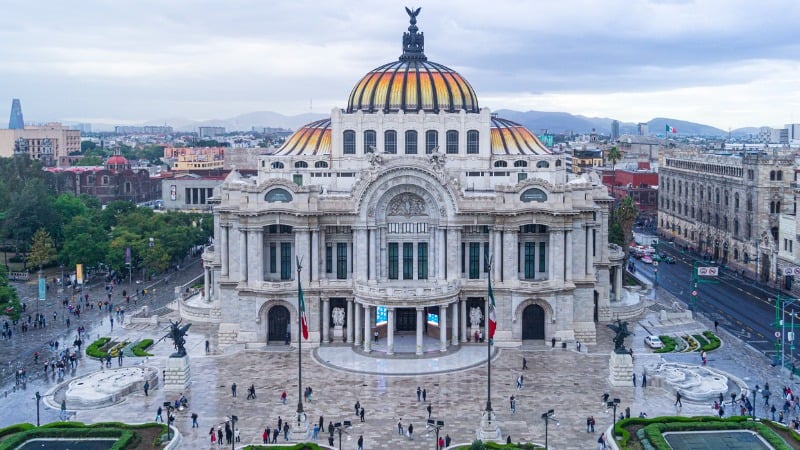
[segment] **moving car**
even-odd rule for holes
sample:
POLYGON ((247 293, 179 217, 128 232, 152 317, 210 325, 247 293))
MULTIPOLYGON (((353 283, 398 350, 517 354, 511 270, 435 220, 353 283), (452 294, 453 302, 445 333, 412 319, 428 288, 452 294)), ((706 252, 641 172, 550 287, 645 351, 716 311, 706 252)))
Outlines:
POLYGON ((659 349, 663 347, 663 344, 659 337, 654 335, 651 335, 644 338, 644 341, 646 345, 653 349, 659 349))
POLYGON ((653 262, 652 256, 646 255, 641 258, 641 261, 646 264, 652 264, 653 262))
POLYGON ((662 261, 668 264, 675 264, 675 258, 671 256, 667 256, 662 258, 662 261))

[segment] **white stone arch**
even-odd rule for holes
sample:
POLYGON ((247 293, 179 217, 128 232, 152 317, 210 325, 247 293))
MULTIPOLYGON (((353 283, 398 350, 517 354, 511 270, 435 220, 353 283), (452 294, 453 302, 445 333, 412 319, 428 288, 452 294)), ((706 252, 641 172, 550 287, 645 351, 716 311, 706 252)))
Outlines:
POLYGON ((371 223, 386 223, 386 209, 393 198, 404 193, 408 193, 418 196, 424 201, 429 220, 434 223, 454 216, 457 210, 455 197, 448 187, 444 186, 433 175, 421 170, 412 168, 402 168, 391 170, 383 173, 371 182, 364 190, 362 195, 356 199, 356 208, 361 219, 371 223))
POLYGON ((269 314, 272 309, 279 306, 286 308, 289 313, 289 322, 292 332, 292 340, 296 340, 296 330, 298 314, 295 304, 287 300, 272 298, 263 302, 258 309, 257 317, 259 325, 257 329, 257 336, 258 342, 267 342, 269 329, 269 314))
POLYGON ((555 326, 554 321, 555 315, 553 307, 548 300, 540 297, 535 297, 524 300, 518 304, 514 311, 513 317, 512 334, 512 338, 522 342, 523 311, 530 305, 537 305, 543 308, 544 312, 544 335, 546 340, 555 334, 555 326))

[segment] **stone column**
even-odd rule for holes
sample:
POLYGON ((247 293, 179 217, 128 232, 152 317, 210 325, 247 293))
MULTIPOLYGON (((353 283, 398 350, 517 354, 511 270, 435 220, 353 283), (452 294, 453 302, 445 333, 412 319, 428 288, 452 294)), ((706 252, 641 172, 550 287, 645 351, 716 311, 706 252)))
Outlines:
POLYGON ((446 264, 447 268, 447 279, 450 280, 458 279, 460 276, 460 271, 461 267, 460 262, 461 254, 461 230, 453 228, 447 230, 447 243, 445 251, 447 260, 446 264))
POLYGON ((211 301, 210 291, 211 287, 210 280, 210 268, 208 267, 204 267, 204 299, 207 303, 211 301))
POLYGON ((417 242, 411 242, 412 252, 412 280, 418 280, 418 264, 419 246, 417 242))
POLYGON ((387 247, 386 228, 382 226, 379 230, 379 250, 377 266, 378 279, 383 280, 387 279, 387 247))
POLYGON ((621 299, 622 284, 623 272, 622 265, 614 266, 616 274, 615 275, 615 299, 619 302, 621 299))
POLYGON ((229 242, 228 235, 230 228, 229 226, 223 226, 219 229, 221 229, 220 243, 221 263, 221 275, 225 277, 229 276, 229 242))
POLYGON ((248 270, 247 239, 247 231, 243 228, 239 228, 239 254, 237 259, 239 263, 240 268, 239 281, 243 282, 247 281, 248 270))
POLYGON ((319 230, 311 230, 311 259, 310 264, 311 268, 311 277, 312 281, 318 281, 320 278, 319 274, 320 264, 320 257, 319 230))
POLYGON ((573 232, 571 229, 564 232, 566 247, 564 252, 565 276, 565 281, 572 281, 573 277, 573 236, 573 232))
POLYGON ((440 314, 439 318, 440 340, 440 352, 447 352, 447 310, 449 305, 446 306, 440 306, 439 310, 440 314))
POLYGON ((346 342, 351 344, 354 342, 354 338, 353 334, 354 330, 354 299, 350 298, 347 300, 346 323, 346 342))
POLYGON ((431 230, 428 237, 428 270, 427 275, 428 279, 436 279, 438 276, 437 270, 438 260, 436 250, 436 235, 435 230, 431 230))
POLYGON ((594 242, 594 235, 592 227, 587 227, 585 231, 586 233, 585 264, 585 274, 589 277, 593 272, 594 258, 593 254, 594 242))
POLYGON ((394 355, 394 331, 395 311, 395 307, 387 307, 387 337, 386 335, 387 343, 387 355, 394 355))
POLYGON ((558 272, 559 272, 558 267, 557 261, 560 256, 557 251, 557 237, 560 233, 557 232, 551 228, 549 235, 549 243, 547 251, 548 263, 548 279, 552 280, 556 280, 560 279, 558 272))
POLYGON ((377 237, 377 231, 373 228, 368 230, 369 250, 369 255, 367 271, 368 273, 368 280, 373 281, 377 279, 377 257, 376 253, 377 249, 376 241, 377 237))
POLYGON ((369 353, 371 350, 371 340, 372 336, 371 327, 371 309, 370 305, 364 305, 364 330, 363 351, 369 353))
MULTIPOLYGON (((310 253, 309 230, 299 230, 295 231, 295 255, 300 258, 301 264, 303 268, 301 275, 303 277, 303 281, 309 280, 310 276, 309 275, 310 253)), ((293 266, 295 271, 297 266, 293 266)))
POLYGON ((451 345, 458 347, 459 343, 459 308, 460 306, 458 301, 451 304, 452 308, 452 318, 451 345))
POLYGON ((416 355, 423 355, 423 332, 424 308, 418 307, 416 310, 417 315, 416 320, 416 355))
POLYGON ((263 244, 263 228, 248 229, 248 251, 247 255, 248 259, 248 281, 250 286, 259 286, 264 278, 263 263, 264 259, 263 244))
POLYGON ((357 302, 354 305, 354 317, 355 321, 354 328, 354 338, 353 343, 355 347, 361 344, 361 335, 362 331, 361 324, 362 320, 360 306, 357 302))
POLYGON ((502 280, 505 282, 513 282, 518 280, 518 231, 514 230, 505 230, 503 234, 503 275, 502 280))
POLYGON ((436 254, 437 274, 437 278, 442 280, 446 279, 445 273, 446 261, 446 254, 447 250, 445 244, 445 230, 442 228, 438 228, 436 231, 437 237, 436 254))
POLYGON ((323 334, 322 343, 330 343, 330 328, 329 330, 330 322, 330 300, 327 298, 323 299, 322 318, 322 330, 323 334))
POLYGON ((503 232, 499 230, 495 230, 493 244, 494 248, 493 253, 493 259, 492 276, 495 281, 502 281, 502 270, 504 262, 503 259, 504 252, 502 246, 503 232))
POLYGON ((466 300, 459 300, 460 308, 460 322, 461 342, 466 344, 467 340, 467 325, 466 300))

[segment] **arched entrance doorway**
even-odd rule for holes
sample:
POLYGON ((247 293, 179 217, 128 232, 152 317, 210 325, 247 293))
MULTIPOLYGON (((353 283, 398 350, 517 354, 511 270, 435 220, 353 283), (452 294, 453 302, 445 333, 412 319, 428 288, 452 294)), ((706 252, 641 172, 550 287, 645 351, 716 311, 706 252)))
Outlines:
POLYGON ((545 313, 543 308, 539 305, 534 304, 526 307, 523 312, 522 329, 522 340, 545 340, 545 313))
POLYGON ((287 342, 287 333, 289 333, 290 314, 287 308, 280 305, 276 305, 269 310, 267 320, 267 338, 268 342, 287 342))

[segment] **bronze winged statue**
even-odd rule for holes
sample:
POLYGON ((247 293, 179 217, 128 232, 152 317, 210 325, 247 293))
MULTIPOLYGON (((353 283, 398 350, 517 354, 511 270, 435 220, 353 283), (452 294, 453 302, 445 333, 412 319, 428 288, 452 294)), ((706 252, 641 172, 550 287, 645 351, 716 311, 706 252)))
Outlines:
POLYGON ((186 355, 185 342, 185 337, 191 325, 191 323, 181 326, 182 319, 176 322, 170 321, 170 331, 160 339, 157 343, 167 338, 172 340, 176 350, 176 352, 169 357, 181 357, 186 355))
POLYGON ((628 322, 623 322, 618 319, 616 324, 608 324, 607 326, 615 332, 615 336, 613 340, 615 345, 615 352, 622 354, 627 353, 624 344, 624 339, 631 334, 628 329, 628 322))

